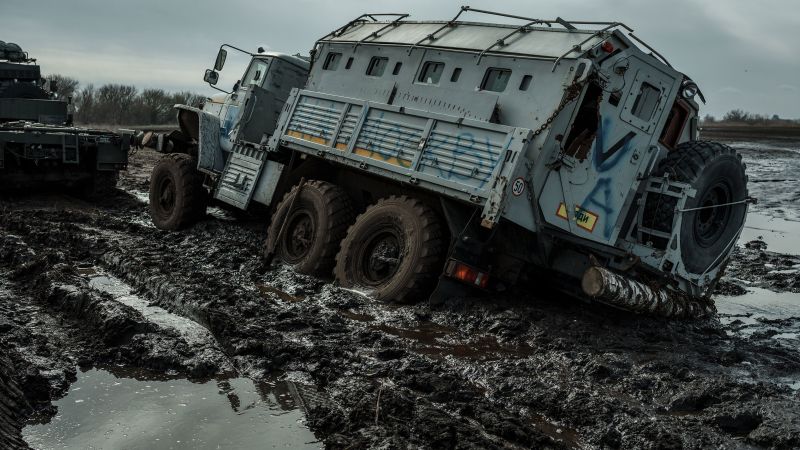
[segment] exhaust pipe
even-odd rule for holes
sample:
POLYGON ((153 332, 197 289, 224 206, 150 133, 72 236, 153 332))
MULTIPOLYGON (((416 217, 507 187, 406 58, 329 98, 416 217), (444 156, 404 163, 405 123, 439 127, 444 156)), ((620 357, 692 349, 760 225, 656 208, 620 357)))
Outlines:
POLYGON ((653 288, 647 285, 611 271, 603 267, 593 266, 586 270, 582 278, 581 285, 584 293, 595 300, 623 309, 638 313, 647 313, 676 318, 699 318, 714 314, 716 309, 711 301, 707 303, 690 299, 684 294, 676 291, 659 288, 653 288))

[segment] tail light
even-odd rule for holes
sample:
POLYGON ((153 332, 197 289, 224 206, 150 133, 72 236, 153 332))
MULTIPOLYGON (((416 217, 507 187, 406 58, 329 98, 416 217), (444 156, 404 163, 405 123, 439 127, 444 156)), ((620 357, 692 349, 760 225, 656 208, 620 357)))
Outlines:
POLYGON ((459 261, 450 259, 447 264, 445 270, 445 274, 450 277, 457 279, 465 283, 484 289, 488 286, 489 278, 489 274, 459 261))

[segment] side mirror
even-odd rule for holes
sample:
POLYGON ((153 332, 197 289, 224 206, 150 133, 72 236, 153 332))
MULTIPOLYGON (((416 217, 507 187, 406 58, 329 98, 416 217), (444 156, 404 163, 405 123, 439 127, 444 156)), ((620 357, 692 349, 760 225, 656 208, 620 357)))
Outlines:
POLYGON ((58 84, 57 80, 53 79, 51 79, 49 83, 49 89, 51 93, 54 93, 58 91, 58 84))
POLYGON ((214 65, 214 70, 217 71, 221 71, 225 63, 227 55, 227 51, 224 49, 220 49, 217 55, 214 65))
POLYGON ((215 70, 207 69, 205 72, 204 78, 203 78, 205 82, 210 83, 208 84, 213 85, 217 84, 219 78, 219 74, 215 70))

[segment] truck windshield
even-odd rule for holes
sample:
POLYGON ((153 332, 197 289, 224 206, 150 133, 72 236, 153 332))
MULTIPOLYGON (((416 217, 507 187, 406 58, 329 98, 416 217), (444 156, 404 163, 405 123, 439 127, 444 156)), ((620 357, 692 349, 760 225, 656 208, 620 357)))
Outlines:
POLYGON ((268 67, 268 61, 262 60, 254 60, 251 64, 245 76, 243 81, 242 86, 247 86, 253 84, 261 85, 261 84, 265 77, 266 71, 268 67))

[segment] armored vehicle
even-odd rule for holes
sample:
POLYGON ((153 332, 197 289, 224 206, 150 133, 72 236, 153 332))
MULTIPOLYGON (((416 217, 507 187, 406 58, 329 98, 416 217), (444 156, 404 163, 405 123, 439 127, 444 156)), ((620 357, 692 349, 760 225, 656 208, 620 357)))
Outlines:
MULTIPOLYGON (((406 15, 364 14, 318 40, 308 61, 280 54, 255 54, 234 90, 215 96, 201 109, 177 105, 183 152, 168 154, 154 169, 149 190, 153 222, 162 229, 184 228, 203 215, 208 196, 243 210, 256 203, 272 208, 264 255, 275 255, 299 272, 334 277, 340 284, 379 299, 401 302, 463 293, 462 288, 498 291, 525 279, 628 310, 675 316, 700 316, 714 311, 710 297, 742 230, 749 200, 744 164, 734 150, 722 144, 698 140, 699 87, 622 23, 537 19, 463 7, 451 21, 413 21, 406 15), (512 25, 463 21, 467 12, 522 22, 512 25)), ((204 80, 215 86, 231 45, 223 45, 204 80)))
POLYGON ((17 44, 0 42, 0 188, 15 189, 52 183, 64 187, 80 186, 85 188, 91 193, 102 193, 115 186, 118 171, 127 168, 128 151, 133 133, 128 131, 117 133, 76 127, 72 126, 71 104, 67 101, 56 98, 54 82, 42 80, 39 66, 17 44))

